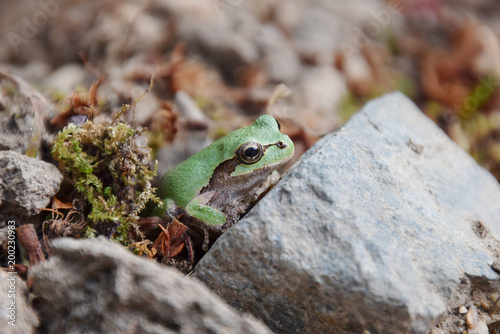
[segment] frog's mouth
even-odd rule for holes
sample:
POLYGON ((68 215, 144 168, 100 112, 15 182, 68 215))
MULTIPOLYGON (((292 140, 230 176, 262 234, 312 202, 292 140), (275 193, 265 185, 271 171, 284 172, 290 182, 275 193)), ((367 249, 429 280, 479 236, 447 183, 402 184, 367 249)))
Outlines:
POLYGON ((264 146, 264 152, 268 148, 272 146, 276 146, 281 149, 284 149, 288 147, 288 143, 287 145, 286 143, 282 141, 278 141, 278 142, 270 144, 264 146))
MULTIPOLYGON (((271 163, 267 163, 265 167, 266 168, 271 168, 277 165, 281 165, 285 163, 289 160, 290 160, 293 155, 294 150, 292 148, 291 154, 287 157, 283 157, 280 159, 274 159, 278 161, 271 163)), ((264 151, 264 156, 268 148, 273 148, 271 147, 275 146, 281 150, 283 150, 289 147, 290 146, 286 143, 282 141, 277 141, 279 142, 269 144, 264 146, 263 145, 264 151)))
MULTIPOLYGON (((269 148, 275 146, 281 150, 283 150, 289 147, 290 147, 290 145, 283 141, 277 141, 279 142, 269 144, 264 146, 264 152, 269 148)), ((293 145, 292 144, 291 152, 290 156, 287 158, 291 158, 292 155, 293 157, 294 149, 293 145)))

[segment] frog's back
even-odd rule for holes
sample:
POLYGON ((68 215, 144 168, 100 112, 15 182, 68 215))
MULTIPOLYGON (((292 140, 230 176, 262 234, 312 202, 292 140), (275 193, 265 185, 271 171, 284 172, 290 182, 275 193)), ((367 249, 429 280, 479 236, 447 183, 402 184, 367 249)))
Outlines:
POLYGON ((222 162, 232 158, 234 154, 230 149, 227 155, 228 150, 223 147, 224 145, 221 141, 217 141, 186 160, 171 170, 165 173, 158 193, 159 197, 163 199, 170 198, 174 200, 178 206, 184 208, 201 190, 209 182, 215 168, 222 162))

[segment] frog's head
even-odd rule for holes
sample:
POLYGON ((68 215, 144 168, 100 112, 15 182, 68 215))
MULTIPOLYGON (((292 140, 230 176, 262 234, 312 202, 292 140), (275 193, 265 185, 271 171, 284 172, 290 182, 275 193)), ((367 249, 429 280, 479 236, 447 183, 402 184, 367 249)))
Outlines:
POLYGON ((294 155, 294 146, 292 140, 286 135, 280 132, 280 126, 276 119, 269 115, 262 115, 251 125, 242 129, 234 131, 231 135, 233 135, 231 142, 235 149, 234 153, 240 162, 234 171, 230 176, 240 176, 264 169, 275 169, 287 162, 294 155))

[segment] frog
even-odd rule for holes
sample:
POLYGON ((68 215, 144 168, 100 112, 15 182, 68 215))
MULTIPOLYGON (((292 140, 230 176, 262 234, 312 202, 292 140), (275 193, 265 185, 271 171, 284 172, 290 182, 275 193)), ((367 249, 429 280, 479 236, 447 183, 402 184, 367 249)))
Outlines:
POLYGON ((205 234, 203 249, 207 249, 208 239, 208 231, 222 233, 237 222, 242 214, 278 179, 276 170, 291 159, 295 151, 293 141, 286 135, 281 132, 280 124, 272 115, 264 114, 257 118, 253 124, 234 131, 219 139, 164 174, 157 193, 164 205, 158 206, 154 209, 153 214, 163 219, 172 219, 179 215, 184 215, 188 216, 190 223, 200 227, 205 234))

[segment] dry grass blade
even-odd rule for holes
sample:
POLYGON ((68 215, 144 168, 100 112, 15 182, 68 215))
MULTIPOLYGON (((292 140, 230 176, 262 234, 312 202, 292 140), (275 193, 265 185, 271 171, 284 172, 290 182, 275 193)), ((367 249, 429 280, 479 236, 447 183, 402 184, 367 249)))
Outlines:
POLYGON ((270 114, 270 113, 273 108, 275 103, 280 99, 290 96, 292 92, 290 88, 284 84, 282 83, 275 87, 275 88, 269 100, 268 105, 266 111, 266 113, 270 114))

